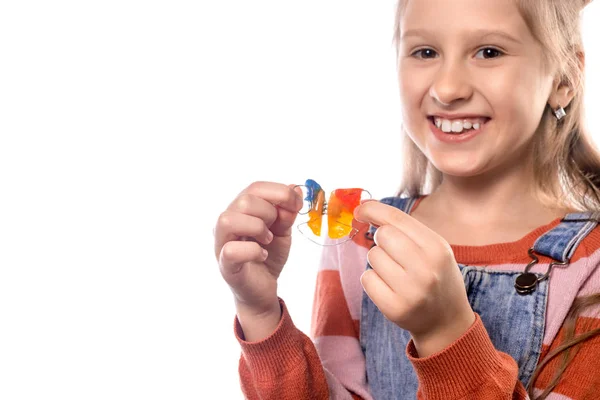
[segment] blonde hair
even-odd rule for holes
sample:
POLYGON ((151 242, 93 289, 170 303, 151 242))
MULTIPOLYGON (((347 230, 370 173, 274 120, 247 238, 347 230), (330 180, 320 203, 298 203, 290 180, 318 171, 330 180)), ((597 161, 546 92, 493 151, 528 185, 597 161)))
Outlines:
MULTIPOLYGON (((535 191, 542 202, 550 207, 571 208, 582 210, 600 210, 600 155, 586 129, 583 103, 584 91, 583 44, 581 34, 580 12, 590 0, 515 0, 529 28, 542 47, 546 65, 556 67, 561 83, 575 89, 575 96, 565 109, 568 115, 559 121, 555 117, 551 108, 547 106, 534 136, 532 146, 535 191)), ((600 294, 576 298, 564 323, 565 337, 561 345, 545 356, 538 365, 528 386, 529 396, 534 399, 533 384, 544 367, 557 356, 562 355, 562 361, 558 366, 550 383, 536 399, 544 400, 558 384, 569 363, 575 355, 581 343, 600 334, 600 329, 591 330, 575 336, 576 319, 583 309, 600 304, 600 294)), ((403 127, 403 178, 397 195, 420 196, 434 190, 439 186, 443 178, 442 173, 434 167, 405 132, 403 127)), ((400 33, 400 20, 408 0, 398 0, 396 11, 393 42, 399 55, 400 33)))

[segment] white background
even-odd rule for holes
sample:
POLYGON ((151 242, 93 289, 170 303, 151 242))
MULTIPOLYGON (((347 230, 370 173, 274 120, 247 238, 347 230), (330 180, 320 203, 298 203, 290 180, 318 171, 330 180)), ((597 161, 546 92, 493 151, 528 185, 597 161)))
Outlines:
MULTIPOLYGON (((399 104, 392 37, 394 1, 135 1, 131 0, 34 2, 23 0, 0 3, 0 399, 241 399, 237 374, 239 347, 232 334, 234 311, 230 291, 221 279, 213 253, 212 230, 218 215, 241 189, 256 179, 302 184, 307 177, 318 180, 326 190, 336 187, 365 187, 377 198, 393 194, 400 180, 399 104)), ((319 247, 298 236, 280 282, 280 295, 286 300, 297 326, 308 333, 319 247)), ((588 71, 599 71, 600 49, 591 37, 598 35, 599 5, 594 3, 584 14, 588 71)), ((599 103, 599 78, 589 73, 587 100, 590 117, 599 103)), ((590 118, 591 130, 600 133, 600 125, 590 118)))

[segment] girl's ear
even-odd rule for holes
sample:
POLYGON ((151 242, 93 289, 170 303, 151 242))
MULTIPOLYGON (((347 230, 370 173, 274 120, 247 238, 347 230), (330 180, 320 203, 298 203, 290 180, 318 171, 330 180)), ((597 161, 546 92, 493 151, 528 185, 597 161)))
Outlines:
POLYGON ((548 101, 548 103, 554 111, 560 107, 564 108, 568 106, 575 95, 575 91, 570 86, 563 84, 557 84, 554 88, 552 93, 548 101))
MULTIPOLYGON (((577 92, 577 87, 579 86, 579 82, 573 82, 570 84, 559 78, 554 80, 552 92, 548 100, 548 103, 552 109, 556 109, 560 107, 564 108, 568 106, 577 92)), ((585 53, 582 51, 578 51, 577 55, 581 72, 583 74, 585 62, 585 53)))

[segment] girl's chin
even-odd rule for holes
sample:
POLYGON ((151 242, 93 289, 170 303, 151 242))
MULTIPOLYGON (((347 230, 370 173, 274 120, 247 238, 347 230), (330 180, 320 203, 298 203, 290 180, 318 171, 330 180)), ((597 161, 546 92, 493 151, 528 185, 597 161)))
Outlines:
POLYGON ((483 174, 486 171, 480 167, 480 164, 472 161, 468 162, 460 163, 449 163, 445 160, 439 163, 433 163, 434 165, 442 174, 450 176, 459 177, 475 177, 483 174))

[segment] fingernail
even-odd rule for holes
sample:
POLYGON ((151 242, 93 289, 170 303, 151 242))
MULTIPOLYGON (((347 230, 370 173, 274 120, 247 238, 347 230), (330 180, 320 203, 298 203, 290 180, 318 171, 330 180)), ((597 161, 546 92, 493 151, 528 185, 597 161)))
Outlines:
POLYGON ((267 232, 267 236, 266 238, 268 243, 270 243, 273 239, 273 234, 270 230, 267 232))
POLYGON ((268 256, 268 252, 267 250, 263 248, 262 250, 262 254, 263 260, 267 258, 268 256))

